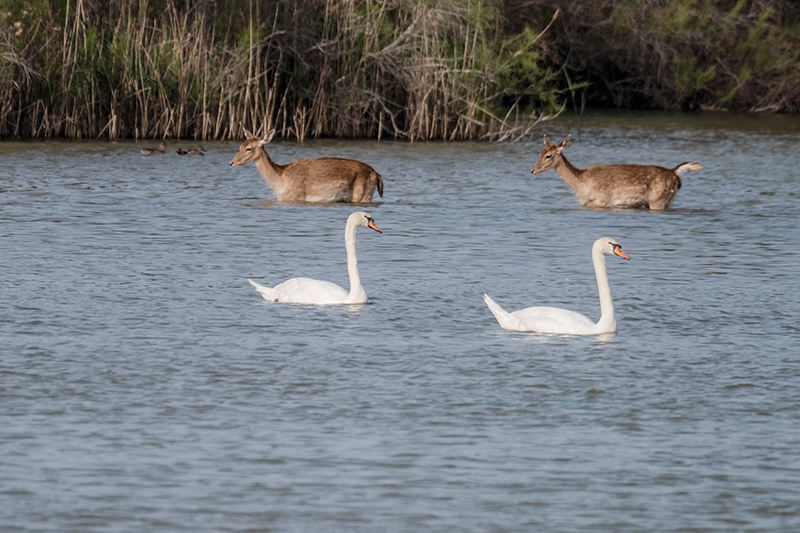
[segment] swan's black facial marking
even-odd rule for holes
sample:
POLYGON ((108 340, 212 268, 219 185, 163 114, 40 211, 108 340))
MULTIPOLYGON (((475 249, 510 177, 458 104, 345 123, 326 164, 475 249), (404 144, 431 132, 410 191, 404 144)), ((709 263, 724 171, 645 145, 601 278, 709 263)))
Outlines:
POLYGON ((382 230, 377 226, 372 218, 366 215, 365 216, 365 217, 367 221, 367 227, 368 227, 382 234, 382 230))
POLYGON ((609 243, 612 247, 612 253, 624 259, 629 260, 631 259, 622 251, 622 247, 620 244, 613 242, 609 241, 609 243))

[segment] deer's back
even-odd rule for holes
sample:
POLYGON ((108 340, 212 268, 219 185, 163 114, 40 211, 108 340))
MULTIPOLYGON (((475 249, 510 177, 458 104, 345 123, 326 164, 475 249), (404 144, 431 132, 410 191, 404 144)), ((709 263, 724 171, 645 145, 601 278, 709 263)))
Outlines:
POLYGON ((661 181, 661 180, 681 183, 677 175, 673 170, 658 166, 652 165, 615 164, 613 165, 598 165, 587 168, 583 175, 584 181, 591 182, 595 182, 610 187, 617 185, 642 185, 647 186, 655 180, 661 181))
POLYGON ((372 200, 372 196, 379 178, 378 173, 369 165, 353 159, 335 158, 315 158, 295 161, 281 166, 279 171, 287 185, 285 200, 291 201, 358 202, 368 202, 372 200))
POLYGON ((681 180, 673 170, 658 166, 645 165, 618 164, 620 165, 600 165, 587 168, 581 175, 582 188, 576 191, 582 204, 595 207, 644 207, 658 203, 668 204, 681 185, 681 180))
POLYGON ((356 160, 341 158, 315 158, 295 161, 282 166, 284 175, 288 174, 297 178, 307 178, 327 180, 336 180, 343 179, 347 176, 351 177, 356 174, 375 172, 371 166, 356 160))

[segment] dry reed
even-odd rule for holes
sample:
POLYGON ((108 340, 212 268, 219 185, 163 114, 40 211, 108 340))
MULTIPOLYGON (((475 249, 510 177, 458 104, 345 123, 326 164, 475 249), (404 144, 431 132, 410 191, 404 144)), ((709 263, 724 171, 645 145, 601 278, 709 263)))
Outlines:
POLYGON ((795 21, 781 0, 765 0, 746 9, 742 0, 732 9, 712 0, 691 4, 711 29, 704 35, 693 18, 682 17, 682 0, 631 5, 602 0, 597 5, 568 0, 561 16, 544 0, 509 1, 491 0, 280 0, 196 0, 0 0, 0 138, 28 137, 240 139, 244 128, 254 131, 273 126, 282 136, 430 139, 505 139, 532 136, 537 124, 564 109, 565 101, 579 93, 631 106, 631 94, 648 95, 651 103, 672 109, 693 101, 704 107, 788 110, 800 108, 795 21), (714 36, 737 42, 738 55, 715 55, 714 36), (660 26, 645 22, 655 14, 674 23, 660 26), (759 39, 768 43, 770 55, 757 54, 759 39), (638 33, 644 35, 645 48, 635 46, 638 33), (611 23, 613 32, 597 33, 611 23), (782 10, 758 7, 775 4, 782 10))
POLYGON ((366 1, 302 0, 267 3, 247 0, 189 3, 170 0, 139 2, 128 0, 66 0, 60 10, 44 0, 8 2, 16 7, 0 14, 7 26, 0 34, 0 95, 5 103, 0 110, 0 137, 145 138, 227 139, 241 137, 243 129, 277 128, 282 135, 302 138, 323 136, 457 140, 482 137, 508 122, 496 119, 500 91, 496 84, 497 44, 501 31, 500 13, 480 2, 449 0, 421 3, 405 0, 366 1))

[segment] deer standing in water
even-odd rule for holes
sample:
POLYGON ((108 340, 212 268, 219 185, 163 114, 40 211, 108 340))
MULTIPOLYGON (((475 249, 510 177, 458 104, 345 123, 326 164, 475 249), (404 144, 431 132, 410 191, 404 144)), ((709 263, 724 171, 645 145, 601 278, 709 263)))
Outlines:
POLYGON ((338 158, 318 158, 294 161, 283 166, 272 161, 264 146, 271 141, 275 133, 274 129, 266 133, 263 138, 256 136, 245 130, 246 139, 241 145, 237 154, 230 162, 230 166, 239 166, 250 162, 254 162, 265 181, 274 191, 280 202, 341 202, 370 203, 376 188, 381 198, 383 193, 383 178, 370 166, 357 160, 338 158))
POLYGON ((665 210, 681 186, 680 175, 690 170, 698 170, 704 167, 695 162, 685 162, 672 169, 651 165, 618 164, 610 165, 598 165, 583 169, 574 166, 562 153, 570 141, 571 134, 557 144, 553 143, 544 135, 545 146, 531 172, 536 175, 553 168, 575 192, 582 206, 599 208, 610 207, 648 207, 652 210, 665 210))

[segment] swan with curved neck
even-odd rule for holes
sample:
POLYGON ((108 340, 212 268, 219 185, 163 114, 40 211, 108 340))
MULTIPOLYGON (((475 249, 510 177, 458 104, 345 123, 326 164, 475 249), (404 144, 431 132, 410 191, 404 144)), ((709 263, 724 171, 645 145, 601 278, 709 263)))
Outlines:
POLYGON ((280 284, 273 288, 265 287, 249 279, 249 283, 255 287, 265 300, 272 302, 324 305, 339 304, 363 304, 367 302, 367 295, 361 283, 356 254, 356 232, 359 227, 366 226, 382 234, 382 231, 367 212, 360 211, 352 214, 348 217, 345 230, 345 244, 347 255, 347 267, 350 283, 350 288, 349 292, 334 283, 307 278, 294 278, 280 284))
POLYGON ((590 335, 617 332, 617 326, 605 262, 605 255, 613 254, 627 260, 631 260, 622 250, 621 245, 611 238, 605 237, 595 241, 592 248, 592 258, 598 285, 601 315, 597 323, 583 315, 564 309, 549 307, 532 307, 508 313, 486 294, 484 294, 485 302, 503 329, 514 331, 559 334, 590 335))

